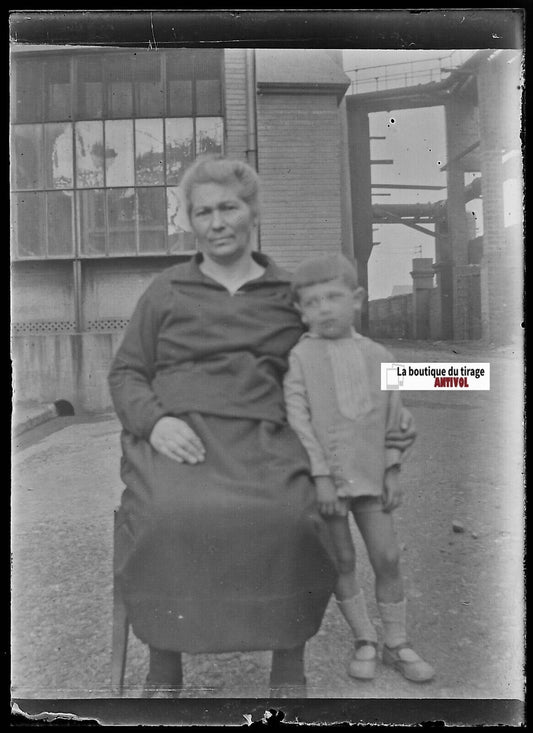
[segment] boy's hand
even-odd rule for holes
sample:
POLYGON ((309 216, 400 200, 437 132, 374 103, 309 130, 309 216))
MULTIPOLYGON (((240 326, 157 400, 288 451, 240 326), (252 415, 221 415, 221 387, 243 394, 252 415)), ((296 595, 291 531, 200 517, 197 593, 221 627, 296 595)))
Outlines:
POLYGON ((387 432, 385 448, 396 448, 400 450, 405 450, 410 447, 417 436, 416 426, 412 414, 404 407, 402 407, 399 430, 395 431, 391 430, 387 432))
POLYGON ((398 464, 387 468, 384 476, 383 497, 383 510, 388 513, 400 506, 402 501, 402 492, 399 481, 400 467, 398 464))
POLYGON ((314 481, 317 493, 317 500, 320 513, 326 516, 330 516, 336 514, 339 508, 336 490, 333 482, 330 476, 319 476, 314 477, 314 481))

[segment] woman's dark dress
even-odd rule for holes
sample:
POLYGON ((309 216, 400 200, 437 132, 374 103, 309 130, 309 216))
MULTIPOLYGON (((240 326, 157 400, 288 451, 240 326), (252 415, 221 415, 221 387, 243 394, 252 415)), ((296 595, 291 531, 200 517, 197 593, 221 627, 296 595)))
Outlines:
POLYGON ((323 523, 316 511, 307 455, 286 422, 281 383, 289 351, 301 334, 300 321, 290 304, 286 274, 264 255, 253 255, 267 269, 261 277, 246 284, 234 296, 199 270, 200 255, 159 275, 140 300, 113 363, 109 378, 112 397, 123 427, 121 476, 125 484, 116 532, 116 582, 120 583, 134 632, 142 641, 159 648, 193 653, 288 648, 300 645, 317 631, 337 576, 323 523), (156 422, 164 415, 180 416, 199 435, 207 451, 204 464, 181 464, 156 452, 147 441, 156 422))

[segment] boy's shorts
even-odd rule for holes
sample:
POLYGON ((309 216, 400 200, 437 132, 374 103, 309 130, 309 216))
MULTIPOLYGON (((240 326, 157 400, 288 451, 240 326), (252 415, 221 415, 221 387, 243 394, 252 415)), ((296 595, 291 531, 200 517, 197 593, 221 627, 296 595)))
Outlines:
POLYGON ((383 512, 383 500, 381 496, 363 496, 359 497, 339 497, 340 509, 336 512, 336 516, 346 517, 351 512, 355 515, 372 512, 383 512))

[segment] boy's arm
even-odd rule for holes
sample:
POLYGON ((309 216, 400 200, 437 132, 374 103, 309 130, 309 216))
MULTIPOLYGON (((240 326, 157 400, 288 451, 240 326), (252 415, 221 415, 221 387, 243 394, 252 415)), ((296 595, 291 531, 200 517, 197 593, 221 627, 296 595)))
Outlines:
POLYGON ((289 356, 289 367, 284 379, 284 393, 288 422, 299 438, 307 452, 311 463, 311 472, 313 477, 330 475, 330 470, 327 462, 325 453, 314 431, 311 421, 311 413, 302 369, 298 357, 292 352, 289 356))
POLYGON ((407 451, 413 444, 416 437, 416 429, 414 424, 414 420, 410 412, 403 406, 400 395, 397 391, 392 390, 388 392, 389 399, 385 443, 386 459, 386 468, 400 464, 405 456, 407 451))

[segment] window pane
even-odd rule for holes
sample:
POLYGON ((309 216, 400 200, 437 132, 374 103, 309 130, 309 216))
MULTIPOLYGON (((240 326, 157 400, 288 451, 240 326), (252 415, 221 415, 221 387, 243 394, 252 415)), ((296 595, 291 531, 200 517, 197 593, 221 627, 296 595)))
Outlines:
POLYGON ((135 189, 131 188, 107 190, 108 212, 109 254, 128 253, 135 253, 136 249, 135 238, 135 189))
POLYGON ((48 241, 48 255, 73 255, 73 229, 72 208, 73 192, 60 191, 47 194, 48 241))
POLYGON ((183 209, 183 203, 177 187, 167 188, 167 226, 169 246, 170 253, 174 253, 186 251, 190 251, 195 249, 195 239, 193 234, 185 229, 183 219, 185 215, 183 209))
POLYGON ((69 123, 52 123, 44 125, 45 137, 45 186, 48 188, 73 188, 73 154, 72 125, 69 123))
POLYGON ((78 82, 77 91, 78 106, 76 116, 81 119, 94 118, 100 118, 103 114, 103 83, 101 57, 88 57, 80 57, 77 63, 77 76, 78 82))
POLYGON ((28 193, 14 195, 13 208, 14 234, 19 257, 32 256, 45 256, 45 238, 44 193, 28 193))
POLYGON ((221 79, 221 67, 223 56, 219 49, 199 49, 197 48, 193 50, 195 73, 196 79, 221 79))
POLYGON ((15 100, 14 120, 21 122, 41 121, 43 113, 43 86, 42 82, 43 66, 41 58, 16 62, 15 68, 16 85, 15 100))
POLYGON ((45 61, 45 81, 46 99, 47 103, 46 108, 46 120, 60 120, 71 119, 71 95, 70 72, 70 61, 66 58, 57 58, 45 61))
POLYGON ((199 155, 205 153, 221 153, 223 144, 223 123, 222 118, 196 118, 196 154, 199 155))
POLYGON ((175 185, 179 183, 186 167, 192 162, 194 154, 193 143, 193 123, 192 119, 183 118, 181 119, 167 119, 165 123, 166 133, 166 151, 167 183, 171 185, 175 185))
POLYGON ((107 94, 108 116, 113 118, 124 117, 131 117, 133 113, 132 63, 133 55, 129 54, 110 55, 106 56, 104 63, 106 69, 107 79, 107 94))
POLYGON ((204 115, 221 115, 221 92, 220 81, 216 80, 198 80, 196 83, 196 108, 197 114, 204 115))
POLYGON ((133 120, 121 120, 119 121, 105 121, 105 128, 106 186, 134 186, 133 126, 133 120))
POLYGON ((104 157, 103 134, 103 123, 98 121, 86 122, 76 123, 75 128, 76 154, 76 174, 77 188, 101 187, 104 185, 104 157))
POLYGON ((148 120, 135 120, 135 155, 136 181, 137 185, 162 185, 164 181, 163 158, 163 121, 160 119, 152 119, 148 120))
POLYGON ((89 255, 94 255, 105 254, 105 222, 104 191, 100 190, 90 190, 77 193, 77 203, 79 230, 80 249, 82 254, 89 255))
POLYGON ((12 142, 14 150, 12 164, 13 188, 18 189, 42 188, 42 125, 21 125, 12 127, 12 142))
POLYGON ((166 252, 165 231, 166 222, 165 209, 165 188, 137 188, 138 202, 139 244, 139 250, 144 253, 153 252, 166 252))
POLYGON ((140 51, 135 57, 134 67, 135 89, 136 111, 137 116, 163 116, 165 108, 164 101, 164 92, 161 74, 161 53, 152 51, 146 52, 140 51))
POLYGON ((219 51, 215 51, 208 49, 198 49, 194 51, 195 63, 196 93, 196 115, 221 115, 221 63, 222 57, 219 51))
POLYGON ((192 51, 185 49, 167 54, 167 80, 168 88, 169 116, 191 116, 193 111, 192 104, 192 94, 193 62, 192 51))

